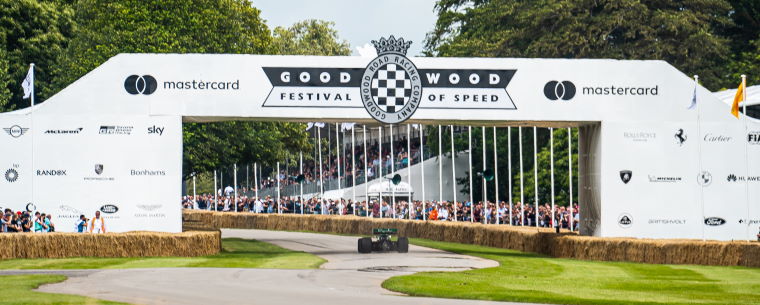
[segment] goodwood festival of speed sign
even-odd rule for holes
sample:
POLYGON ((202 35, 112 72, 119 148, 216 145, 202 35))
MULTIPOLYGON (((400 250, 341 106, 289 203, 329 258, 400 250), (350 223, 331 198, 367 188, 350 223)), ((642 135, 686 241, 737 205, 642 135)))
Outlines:
POLYGON ((364 108, 374 120, 387 124, 397 124, 406 121, 419 109, 438 109, 513 110, 518 109, 505 89, 517 71, 513 69, 461 69, 419 68, 406 55, 412 42, 391 36, 371 41, 378 54, 364 67, 341 68, 331 67, 263 67, 264 72, 272 85, 272 89, 264 102, 263 107, 364 108))

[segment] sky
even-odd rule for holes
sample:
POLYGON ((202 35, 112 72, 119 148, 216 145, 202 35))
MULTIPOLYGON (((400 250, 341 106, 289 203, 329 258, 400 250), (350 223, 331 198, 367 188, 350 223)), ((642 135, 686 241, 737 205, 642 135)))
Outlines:
POLYGON ((361 47, 373 40, 391 35, 413 41, 407 56, 416 56, 421 53, 426 33, 433 29, 436 19, 434 8, 435 0, 287 0, 252 0, 254 6, 262 11, 262 15, 270 29, 280 26, 287 27, 299 21, 307 19, 318 19, 335 22, 335 27, 341 39, 348 41, 354 54, 359 55, 356 47, 361 47))

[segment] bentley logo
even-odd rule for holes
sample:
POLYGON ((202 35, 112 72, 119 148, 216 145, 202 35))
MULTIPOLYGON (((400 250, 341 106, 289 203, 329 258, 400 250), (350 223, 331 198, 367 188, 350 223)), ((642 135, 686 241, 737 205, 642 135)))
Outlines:
POLYGON ((95 168, 95 172, 97 175, 101 175, 103 172, 104 168, 103 164, 96 164, 94 170, 95 168))
POLYGON ((628 170, 621 170, 620 173, 620 177, 623 183, 627 184, 632 178, 632 171, 628 170))
POLYGON ((382 38, 378 41, 372 41, 378 55, 365 68, 360 84, 361 96, 364 107, 375 120, 388 124, 395 124, 403 122, 412 116, 417 109, 421 101, 422 91, 422 82, 416 66, 405 56, 412 42, 399 37, 398 41, 392 34, 388 39, 382 38))

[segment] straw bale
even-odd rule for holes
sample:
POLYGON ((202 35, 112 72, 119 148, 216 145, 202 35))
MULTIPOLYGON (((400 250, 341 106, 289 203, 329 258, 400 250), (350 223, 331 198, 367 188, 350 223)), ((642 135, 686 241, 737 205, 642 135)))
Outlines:
POLYGON ((27 233, 0 234, 0 259, 27 258, 55 258, 78 257, 119 257, 200 256, 218 254, 221 248, 221 236, 219 231, 196 231, 179 233, 140 232, 94 234, 70 233, 47 233, 43 234, 27 233))

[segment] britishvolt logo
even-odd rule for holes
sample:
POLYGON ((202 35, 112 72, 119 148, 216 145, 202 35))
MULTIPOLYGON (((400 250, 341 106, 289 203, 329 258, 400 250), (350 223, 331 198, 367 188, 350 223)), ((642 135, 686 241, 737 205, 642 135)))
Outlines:
POLYGON ((485 110, 502 109, 513 110, 518 109, 505 89, 517 71, 513 69, 418 69, 412 59, 405 56, 412 42, 391 36, 377 41, 372 41, 378 53, 365 67, 328 68, 314 67, 266 67, 262 69, 273 86, 262 107, 364 108, 368 111, 371 117, 382 123, 399 123, 409 118, 419 109, 476 109, 485 110))
POLYGON ((548 99, 553 101, 558 99, 565 100, 570 100, 575 96, 576 92, 576 87, 572 82, 568 81, 553 81, 548 81, 544 88, 544 94, 548 99))
POLYGON ((15 138, 19 138, 27 132, 29 128, 24 128, 18 125, 14 125, 8 128, 3 128, 4 131, 9 135, 15 138))
POLYGON ((157 82, 155 78, 150 75, 131 75, 126 78, 124 84, 124 88, 129 94, 136 95, 138 94, 149 95, 155 92, 157 88, 157 82))

